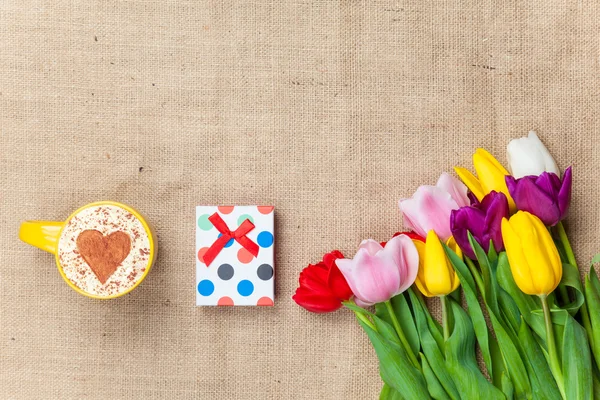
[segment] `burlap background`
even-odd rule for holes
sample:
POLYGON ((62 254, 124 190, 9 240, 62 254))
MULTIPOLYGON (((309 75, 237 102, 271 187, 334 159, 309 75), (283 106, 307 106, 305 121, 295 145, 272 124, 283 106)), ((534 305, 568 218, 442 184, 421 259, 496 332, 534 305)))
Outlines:
POLYGON ((600 247, 598 184, 600 5, 595 1, 360 1, 36 0, 1 0, 0 9, 0 398, 93 399, 134 398, 267 399, 376 399, 380 388, 376 357, 349 312, 318 316, 303 311, 290 300, 301 268, 335 247, 352 255, 361 238, 385 239, 402 226, 396 201, 457 164, 468 165, 475 146, 485 146, 504 162, 506 141, 535 128, 562 166, 575 165, 575 192, 568 227, 583 265, 600 247), (52 256, 17 241, 19 221, 29 218, 62 219, 78 206, 100 199, 120 200, 140 209, 157 229, 161 251, 154 271, 140 287, 124 298, 107 302, 89 300, 69 289, 57 272, 52 256), (194 303, 194 206, 200 204, 257 204, 275 204, 277 215, 277 296, 275 308, 195 308, 194 303))

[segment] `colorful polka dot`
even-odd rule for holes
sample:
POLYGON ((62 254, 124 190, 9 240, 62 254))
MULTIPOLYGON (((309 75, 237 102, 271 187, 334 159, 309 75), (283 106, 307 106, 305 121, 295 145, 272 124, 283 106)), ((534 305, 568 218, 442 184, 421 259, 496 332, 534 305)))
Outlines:
POLYGON ((273 269, 271 265, 267 264, 263 264, 258 267, 257 271, 257 275, 260 279, 265 281, 271 279, 273 276, 273 269))
POLYGON ((247 214, 244 214, 239 217, 237 223, 238 221, 238 226, 242 224, 246 219, 250 220, 253 224, 254 222, 254 220, 252 216, 247 214))
POLYGON ((270 232, 266 231, 263 231, 258 234, 257 241, 260 247, 266 248, 271 246, 272 245, 274 240, 273 236, 270 232))
POLYGON ((198 255, 198 260, 203 263, 204 263, 203 257, 206 252, 207 252, 209 248, 208 247, 204 247, 200 249, 199 248, 198 255))
POLYGON ((267 297, 261 297, 257 302, 257 306, 273 306, 274 304, 273 300, 271 298, 267 297))
POLYGON ((237 287, 238 293, 242 296, 246 297, 251 295, 254 291, 254 285, 248 280, 243 280, 239 282, 237 287))
POLYGON ((218 268, 217 273, 220 279, 224 280, 228 280, 232 278, 234 275, 234 271, 233 267, 229 264, 223 264, 218 268))
POLYGON ((248 264, 252 261, 254 257, 249 251, 242 247, 238 250, 237 257, 240 262, 244 264, 248 264))
POLYGON ((227 296, 224 296, 219 299, 217 303, 218 306, 234 306, 234 300, 227 296))
POLYGON ((268 214, 272 212, 274 208, 274 206, 257 206, 258 211, 262 214, 268 214))
POLYGON ((218 211, 223 214, 229 214, 234 210, 234 206, 218 206, 218 211))
POLYGON ((204 231, 208 231, 212 229, 213 225, 209 220, 210 215, 208 214, 202 214, 198 219, 198 227, 204 231))
MULTIPOLYGON (((233 245, 233 244, 235 240, 236 239, 232 238, 225 244, 225 246, 223 247, 228 248, 232 245, 233 245)), ((219 239, 222 235, 220 232, 218 235, 218 237, 219 239)))
POLYGON ((210 296, 214 291, 214 284, 209 280, 203 280, 199 282, 198 287, 198 292, 203 296, 210 296))

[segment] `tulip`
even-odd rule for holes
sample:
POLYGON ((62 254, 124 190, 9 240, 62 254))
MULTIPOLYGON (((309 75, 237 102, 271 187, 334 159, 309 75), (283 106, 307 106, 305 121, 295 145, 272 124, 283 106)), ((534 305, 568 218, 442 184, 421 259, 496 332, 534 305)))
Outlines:
POLYGON ((320 313, 332 312, 338 309, 342 306, 342 302, 346 301, 352 297, 352 292, 345 279, 335 263, 336 260, 343 258, 342 253, 336 250, 323 256, 323 261, 314 265, 310 264, 300 273, 299 281, 300 285, 296 292, 292 298, 297 304, 311 312, 320 313))
POLYGON ((568 211, 571 197, 572 177, 571 166, 565 172, 562 182, 557 174, 550 172, 543 172, 538 176, 528 176, 518 179, 508 176, 506 178, 507 187, 515 202, 518 209, 528 212, 540 218, 545 225, 550 226, 554 226, 565 217, 568 211))
POLYGON ((532 175, 538 176, 544 172, 551 172, 557 175, 561 174, 554 160, 547 149, 540 140, 534 131, 530 131, 528 137, 511 140, 507 147, 507 157, 512 174, 516 178, 532 175))
POLYGON ((548 230, 542 221, 536 216, 524 211, 519 211, 509 219, 503 218, 502 223, 502 235, 511 270, 516 284, 524 293, 531 295, 545 296, 553 291, 558 285, 562 277, 562 263, 555 244, 548 230))
POLYGON ((465 168, 459 167, 455 167, 455 171, 458 175, 479 201, 483 200, 484 196, 492 191, 495 191, 504 193, 508 201, 510 212, 516 211, 515 203, 509 193, 505 180, 505 176, 509 175, 508 171, 486 150, 478 148, 473 156, 473 162, 477 175, 477 177, 465 168))
MULTIPOLYGON (((415 283, 420 292, 428 297, 440 296, 444 296, 456 290, 460 283, 459 279, 445 251, 439 237, 432 229, 427 235, 425 243, 418 241, 413 241, 419 254, 419 270, 416 278, 415 283)), ((451 236, 446 243, 458 256, 462 258, 462 252, 454 239, 451 236)))
POLYGON ((371 239, 363 241, 353 259, 337 259, 336 263, 345 278, 354 294, 356 303, 361 306, 366 306, 386 301, 408 289, 414 282, 418 272, 419 258, 416 248, 411 239, 405 235, 399 235, 389 240, 384 248, 377 242, 371 239))
POLYGON ((452 210, 469 205, 470 203, 467 193, 467 187, 458 180, 446 173, 443 173, 435 186, 425 185, 418 188, 412 198, 400 200, 399 205, 404 218, 404 224, 424 238, 429 230, 434 230, 442 240, 447 240, 452 234, 450 228, 450 214, 452 210))
POLYGON ((451 214, 451 230, 454 238, 460 247, 469 258, 476 259, 475 253, 470 244, 468 234, 470 232, 475 240, 487 253, 489 250, 491 240, 496 251, 500 251, 504 249, 501 230, 501 224, 502 218, 507 218, 509 215, 508 203, 506 197, 503 193, 492 191, 484 197, 482 203, 476 202, 470 206, 461 208, 457 210, 453 210, 451 214))

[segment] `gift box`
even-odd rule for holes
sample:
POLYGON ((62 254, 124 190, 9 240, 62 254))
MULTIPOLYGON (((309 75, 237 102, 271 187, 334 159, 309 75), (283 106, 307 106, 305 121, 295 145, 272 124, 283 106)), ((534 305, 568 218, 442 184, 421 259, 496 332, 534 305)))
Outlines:
POLYGON ((274 302, 274 206, 196 206, 196 306, 203 306, 258 306, 273 306, 274 302))

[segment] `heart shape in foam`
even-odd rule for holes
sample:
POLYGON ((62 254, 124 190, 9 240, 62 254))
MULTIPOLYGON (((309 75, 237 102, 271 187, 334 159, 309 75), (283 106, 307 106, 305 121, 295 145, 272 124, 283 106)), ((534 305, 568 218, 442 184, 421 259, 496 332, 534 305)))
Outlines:
POLYGON ((76 240, 78 251, 103 285, 115 271, 131 251, 131 239, 129 235, 121 231, 117 231, 105 236, 100 232, 96 230, 85 230, 79 234, 76 240))

